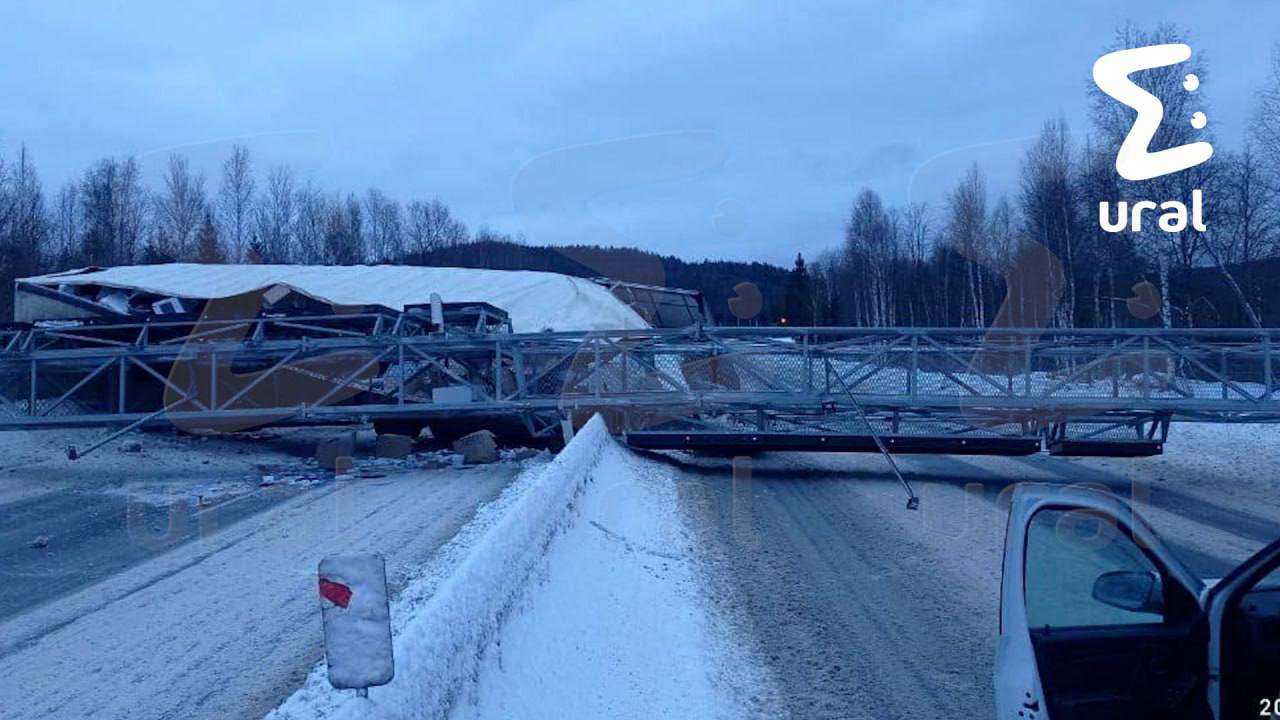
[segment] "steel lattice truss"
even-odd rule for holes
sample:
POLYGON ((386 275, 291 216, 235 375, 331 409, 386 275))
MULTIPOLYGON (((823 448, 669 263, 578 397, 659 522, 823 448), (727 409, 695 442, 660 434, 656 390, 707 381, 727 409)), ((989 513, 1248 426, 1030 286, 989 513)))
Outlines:
POLYGON ((868 430, 852 411, 856 400, 881 434, 1015 435, 1064 433, 1067 423, 1097 437, 1116 431, 1151 435, 1171 418, 1258 422, 1280 420, 1275 346, 1280 330, 1028 330, 692 327, 687 329, 509 335, 434 334, 396 314, 370 314, 8 329, 0 337, 0 428, 172 425, 188 428, 237 429, 283 423, 410 419, 439 424, 465 418, 517 418, 535 436, 558 432, 561 417, 603 411, 617 429, 684 428, 690 431, 859 433, 868 430))

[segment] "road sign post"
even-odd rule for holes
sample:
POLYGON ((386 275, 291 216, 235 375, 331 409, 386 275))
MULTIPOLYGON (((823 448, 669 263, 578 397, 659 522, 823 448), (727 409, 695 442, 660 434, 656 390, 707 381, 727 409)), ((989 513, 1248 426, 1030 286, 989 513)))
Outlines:
POLYGON ((325 651, 329 680, 334 689, 356 689, 359 695, 366 696, 368 687, 388 684, 394 676, 394 661, 384 557, 377 554, 326 557, 320 562, 318 570, 318 587, 323 618, 325 651))

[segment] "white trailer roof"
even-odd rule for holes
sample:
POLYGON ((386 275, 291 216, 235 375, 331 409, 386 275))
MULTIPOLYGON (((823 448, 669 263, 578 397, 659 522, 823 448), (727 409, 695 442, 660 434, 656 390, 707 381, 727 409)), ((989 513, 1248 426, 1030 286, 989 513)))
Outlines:
POLYGON ((565 331, 647 328, 647 322, 605 288, 588 280, 548 272, 405 266, 213 265, 175 263, 169 264, 74 270, 18 280, 51 288, 66 285, 85 285, 139 290, 182 298, 205 299, 227 297, 282 284, 316 299, 339 305, 381 305, 400 311, 405 305, 429 303, 431 293, 438 293, 444 302, 487 302, 508 312, 514 332, 565 331))

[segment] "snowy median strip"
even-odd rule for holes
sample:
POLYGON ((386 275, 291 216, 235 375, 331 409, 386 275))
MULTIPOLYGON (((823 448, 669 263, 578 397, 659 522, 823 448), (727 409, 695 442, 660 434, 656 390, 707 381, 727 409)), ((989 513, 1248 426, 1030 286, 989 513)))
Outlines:
POLYGON ((480 672, 451 709, 449 720, 558 720, 605 717, 610 720, 699 719, 781 716, 783 710, 773 703, 773 682, 759 658, 713 607, 706 583, 710 569, 699 559, 696 537, 681 510, 677 477, 669 466, 634 454, 612 441, 603 450, 592 481, 574 506, 573 523, 550 544, 544 566, 486 649, 480 672))
MULTIPOLYGON (((388 685, 371 689, 367 700, 329 687, 323 661, 312 671, 302 687, 266 717, 275 720, 290 718, 438 717, 445 714, 461 688, 477 676, 486 646, 495 638, 502 623, 541 564, 551 540, 571 522, 573 505, 599 461, 603 450, 613 444, 603 421, 594 417, 553 461, 523 474, 493 502, 478 511, 476 517, 440 553, 422 577, 406 588, 392 608, 396 668, 395 679, 388 685)), ((318 631, 314 628, 298 628, 299 633, 318 631)))

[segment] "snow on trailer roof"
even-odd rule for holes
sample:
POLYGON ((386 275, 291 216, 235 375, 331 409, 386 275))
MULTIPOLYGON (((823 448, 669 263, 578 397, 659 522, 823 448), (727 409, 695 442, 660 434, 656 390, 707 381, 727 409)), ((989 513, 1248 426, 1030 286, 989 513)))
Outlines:
POLYGON ((17 282, 56 288, 60 286, 93 286, 142 291, 181 298, 208 299, 227 297, 282 284, 311 297, 337 305, 379 305, 402 311, 405 306, 430 302, 431 293, 438 293, 444 302, 486 302, 508 312, 514 332, 614 330, 649 328, 644 319, 607 289, 589 280, 549 272, 406 266, 210 265, 187 263, 155 265, 81 269, 21 279, 17 282))

